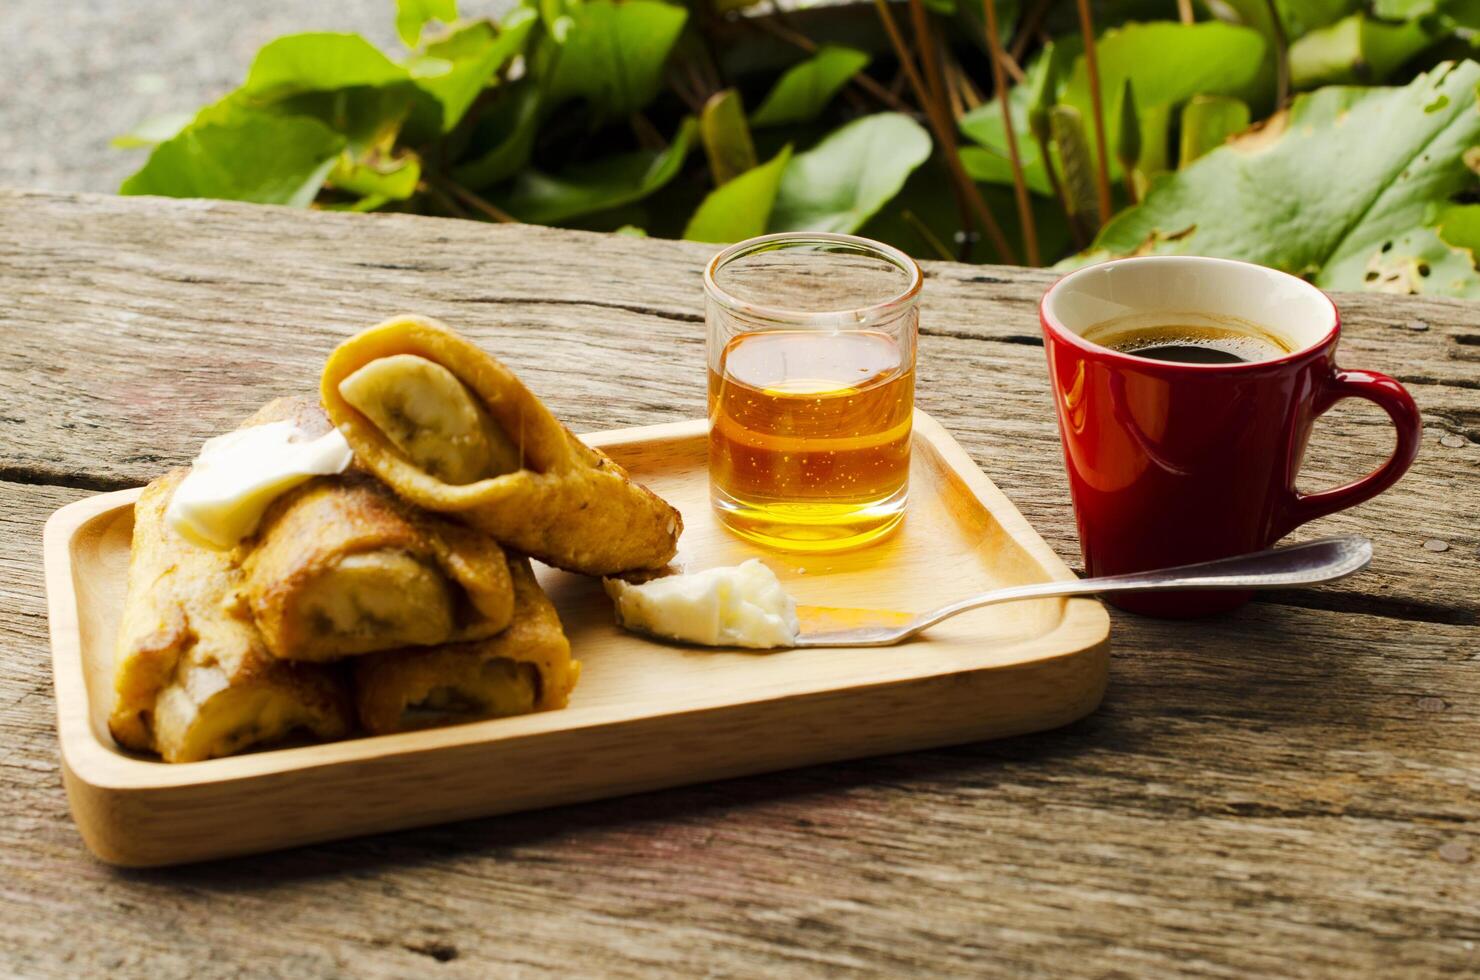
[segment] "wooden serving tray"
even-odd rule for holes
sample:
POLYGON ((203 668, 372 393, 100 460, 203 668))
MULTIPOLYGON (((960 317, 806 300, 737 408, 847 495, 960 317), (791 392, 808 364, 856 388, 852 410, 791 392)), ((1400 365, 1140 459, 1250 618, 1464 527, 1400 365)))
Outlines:
MULTIPOLYGON (((756 652, 694 648, 653 642, 619 631, 599 581, 541 568, 540 578, 556 604, 583 672, 568 709, 405 734, 371 737, 174 765, 122 751, 108 735, 114 640, 121 613, 137 489, 90 497, 58 510, 46 524, 44 552, 63 772, 74 817, 89 848, 106 862, 138 866, 178 863, 578 801, 833 760, 1018 734, 1062 725, 1090 713, 1102 698, 1107 672, 1109 620, 1099 603, 1084 598, 1024 601, 962 614, 903 647, 756 652)), ((683 512, 686 525, 678 561, 693 570, 762 556, 801 604, 919 610, 992 588, 1073 575, 938 423, 916 413, 909 511, 901 530, 882 543, 849 554, 800 556, 765 551, 722 530, 709 507, 703 420, 624 430, 588 437, 683 512)))

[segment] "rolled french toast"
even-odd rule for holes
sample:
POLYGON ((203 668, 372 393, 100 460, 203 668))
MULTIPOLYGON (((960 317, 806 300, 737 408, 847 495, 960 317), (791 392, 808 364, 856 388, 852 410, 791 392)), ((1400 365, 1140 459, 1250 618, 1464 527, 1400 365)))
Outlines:
MULTIPOLYGON (((500 546, 488 536, 406 504, 369 475, 352 470, 342 475, 319 477, 288 492, 268 507, 255 534, 238 548, 251 608, 269 651, 280 659, 327 660, 381 650, 471 640, 493 635, 510 623, 514 598, 507 562, 500 546)), ((247 426, 288 418, 311 435, 329 431, 328 417, 308 398, 273 401, 246 422, 247 426)))
POLYGON ((148 485, 137 502, 125 606, 117 643, 115 674, 116 701, 109 720, 109 729, 120 744, 138 751, 155 751, 168 762, 186 762, 224 756, 302 735, 316 740, 344 737, 352 726, 352 708, 345 677, 324 665, 287 663, 271 656, 250 614, 242 572, 229 552, 212 550, 185 540, 166 522, 164 509, 187 471, 177 469, 148 485))
POLYGON ((565 707, 579 675, 580 665, 571 659, 570 648, 554 607, 539 585, 526 558, 511 556, 509 563, 515 594, 513 620, 505 631, 487 639, 428 648, 373 653, 352 661, 355 696, 360 723, 371 733, 382 734, 565 707))
POLYGON ((321 378, 321 396, 329 416, 353 449, 357 461, 402 497, 425 509, 446 513, 490 535, 509 548, 570 571, 599 576, 662 567, 674 557, 683 523, 677 510, 633 480, 617 463, 573 436, 503 364, 434 320, 407 317, 388 321, 346 340, 329 357, 321 378))

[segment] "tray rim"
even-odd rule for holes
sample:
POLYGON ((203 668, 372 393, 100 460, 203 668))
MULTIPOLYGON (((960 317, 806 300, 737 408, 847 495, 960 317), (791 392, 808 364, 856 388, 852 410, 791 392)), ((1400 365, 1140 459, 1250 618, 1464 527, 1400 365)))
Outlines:
MULTIPOLYGON (((95 518, 133 504, 144 488, 137 487, 89 496, 59 508, 47 520, 42 537, 58 733, 63 769, 92 789, 128 794, 239 782, 395 757, 406 758, 481 745, 538 739, 557 732, 592 731, 636 721, 700 714, 723 707, 890 686, 934 678, 988 672, 1081 655, 1109 642, 1109 615, 1098 601, 1088 598, 1068 598, 1060 622, 1049 633, 1002 648, 998 652, 1042 644, 1046 638, 1067 632, 1076 638, 1048 654, 1036 654, 983 666, 949 670, 911 670, 906 659, 898 669, 845 685, 830 683, 741 699, 718 694, 675 710, 634 711, 619 705, 586 709, 577 723, 561 723, 572 716, 562 710, 390 735, 370 736, 175 765, 130 756, 103 742, 92 726, 81 649, 77 592, 74 587, 71 545, 77 531, 95 518)), ((1059 581, 1076 577, 1020 512, 938 421, 916 408, 913 419, 916 437, 927 441, 1015 543, 1059 581)), ((579 438, 597 448, 691 439, 707 432, 707 419, 695 419, 580 434, 579 438)))

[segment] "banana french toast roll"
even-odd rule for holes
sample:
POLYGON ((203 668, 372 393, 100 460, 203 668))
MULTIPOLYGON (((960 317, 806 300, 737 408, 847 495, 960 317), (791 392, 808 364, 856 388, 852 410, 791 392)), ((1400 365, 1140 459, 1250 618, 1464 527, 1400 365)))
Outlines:
POLYGON ((620 465, 573 436, 503 364, 436 321, 405 316, 368 329, 342 343, 329 357, 321 378, 321 395, 328 414, 353 449, 358 462, 404 498, 425 509, 447 513, 495 537, 502 545, 567 570, 598 576, 661 567, 673 558, 683 523, 677 510, 633 480, 620 465))
POLYGON ((278 742, 298 733, 317 739, 340 738, 351 728, 352 707, 346 680, 338 671, 323 665, 287 663, 270 656, 247 605, 244 578, 231 553, 191 544, 171 528, 165 517, 166 505, 187 471, 177 469, 148 485, 137 502, 124 612, 118 636, 114 678, 117 698, 108 725, 116 741, 132 750, 156 752, 168 762, 188 762, 229 755, 278 742))
POLYGON ((570 658, 570 648, 554 607, 537 582, 526 558, 509 558, 515 597, 514 619, 505 631, 488 639, 429 648, 382 652, 360 657, 353 662, 355 696, 361 724, 372 733, 381 734, 564 707, 579 676, 580 664, 570 658))
MULTIPOLYGON (((298 660, 326 660, 380 650, 472 640, 495 634, 507 626, 513 612, 513 590, 503 550, 490 537, 403 502, 370 475, 352 469, 343 475, 319 477, 288 492, 269 505, 254 536, 239 546, 250 605, 269 651, 279 658, 298 660)), ((288 418, 312 436, 331 429, 321 408, 308 399, 278 399, 248 420, 247 426, 288 418)))

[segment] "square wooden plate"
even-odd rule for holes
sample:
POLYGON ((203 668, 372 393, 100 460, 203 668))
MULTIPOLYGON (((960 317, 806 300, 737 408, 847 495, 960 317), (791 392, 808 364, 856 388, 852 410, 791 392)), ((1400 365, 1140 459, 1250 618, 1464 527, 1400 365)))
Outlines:
MULTIPOLYGON (((161 866, 835 760, 1016 734, 1064 725, 1094 710, 1103 695, 1107 672, 1109 617, 1093 599, 1035 600, 964 613, 910 644, 892 648, 799 650, 763 653, 700 649, 651 642, 618 630, 599 582, 542 568, 539 576, 558 608, 583 672, 568 709, 418 732, 267 751, 175 766, 125 752, 108 735, 114 642, 125 590, 136 489, 91 497, 58 510, 47 523, 44 550, 63 771, 74 817, 89 848, 106 862, 161 866)), ((860 551, 829 556, 797 556, 764 551, 723 531, 708 505, 704 421, 630 429, 587 437, 682 511, 686 525, 678 561, 693 570, 762 556, 801 604, 920 610, 991 588, 1073 575, 938 422, 916 413, 908 518, 891 539, 860 551)))

